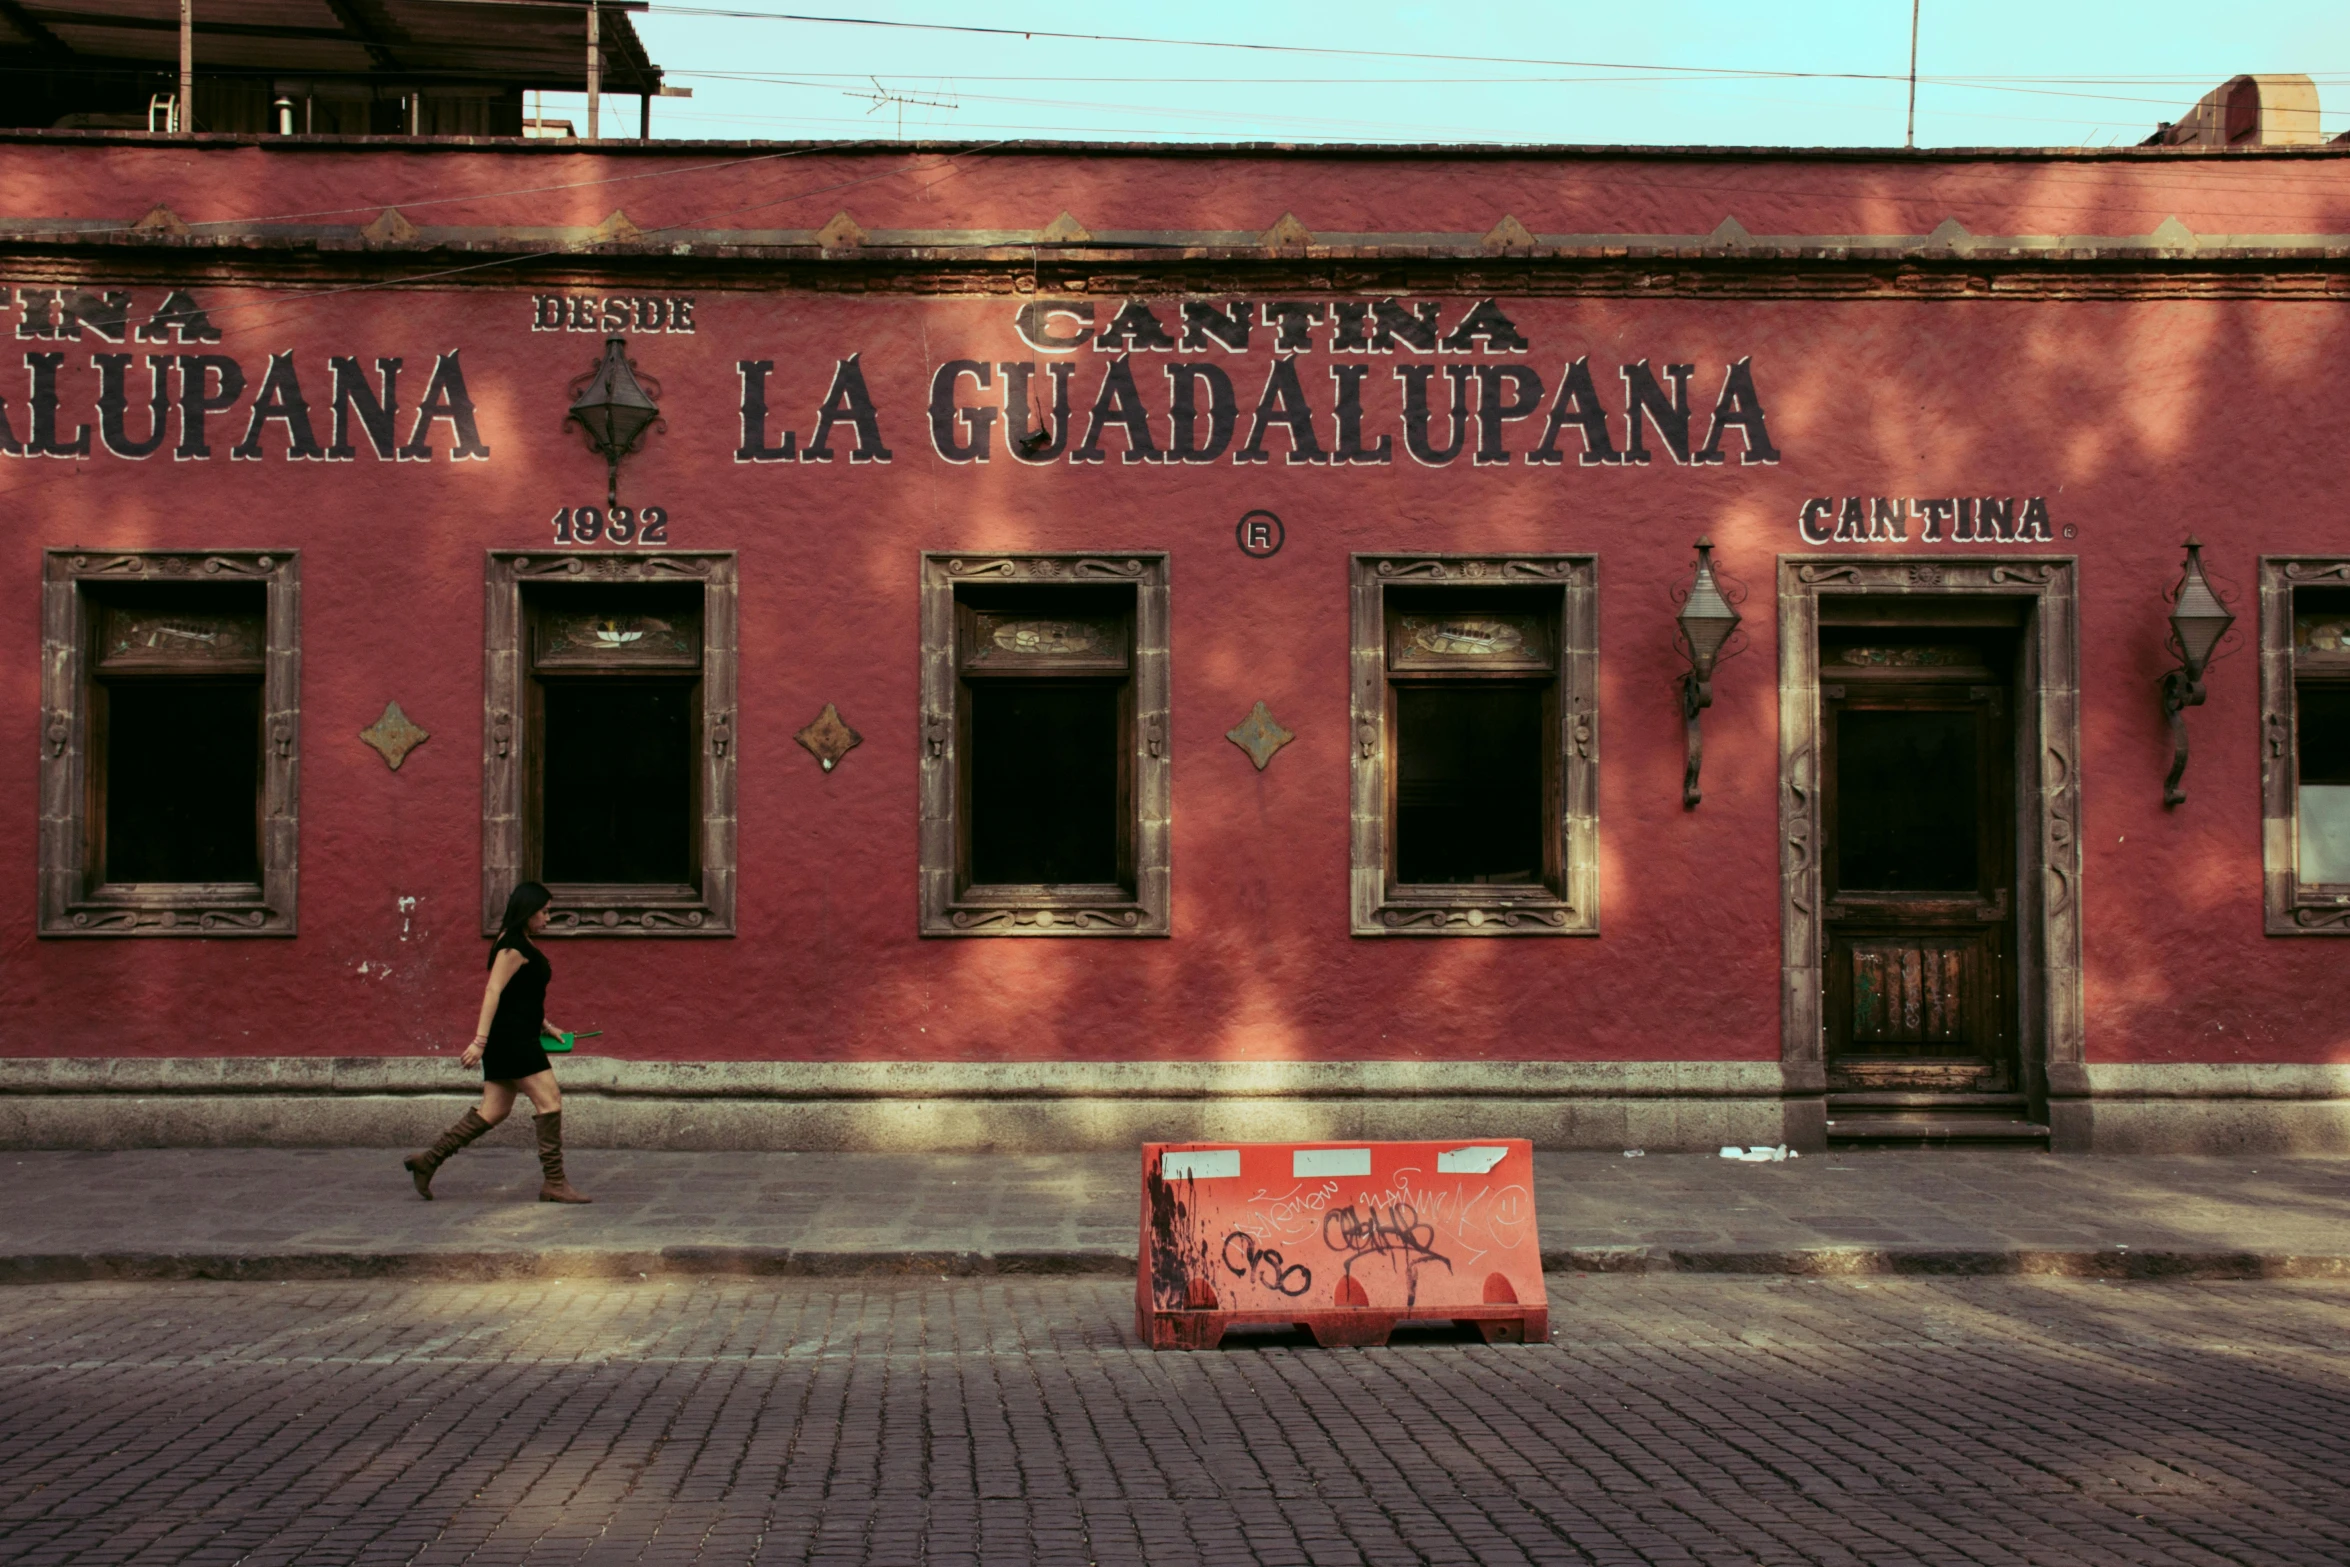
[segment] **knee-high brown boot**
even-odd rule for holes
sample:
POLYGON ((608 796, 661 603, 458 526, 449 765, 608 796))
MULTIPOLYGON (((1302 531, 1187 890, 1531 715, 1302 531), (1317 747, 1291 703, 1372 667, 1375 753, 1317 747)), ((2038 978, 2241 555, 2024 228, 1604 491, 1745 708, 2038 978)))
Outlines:
POLYGON ((593 1200, 571 1187, 565 1176, 561 1142, 561 1111, 535 1115, 538 1153, 544 1178, 538 1200, 548 1202, 585 1204, 593 1200))
POLYGON ((424 1200, 433 1200, 430 1184, 434 1172, 457 1151, 491 1129, 491 1123, 483 1119, 477 1109, 469 1109, 459 1120, 450 1126, 432 1146, 405 1159, 403 1165, 411 1174, 416 1190, 424 1200))

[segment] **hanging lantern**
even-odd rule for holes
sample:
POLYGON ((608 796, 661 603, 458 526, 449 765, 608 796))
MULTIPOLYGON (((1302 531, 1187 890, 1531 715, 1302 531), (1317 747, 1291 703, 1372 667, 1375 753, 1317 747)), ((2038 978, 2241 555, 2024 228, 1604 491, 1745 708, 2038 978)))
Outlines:
POLYGON ((2169 616, 2170 646, 2179 659, 2179 668, 2165 674, 2163 685, 2163 702, 2174 733, 2174 762, 2166 779, 2164 804, 2174 807, 2185 800, 2182 782, 2189 756, 2185 708, 2203 704, 2207 694, 2201 681, 2215 648, 2236 619, 2211 588, 2200 563, 2200 541, 2192 536, 2185 543, 2187 554, 2183 574, 2172 597, 2173 606, 2169 616))
POLYGON ((1710 682, 1721 651, 1743 618, 1721 589, 1710 558, 1713 546, 1707 537, 1696 540, 1697 559, 1692 580, 1675 621, 1691 670, 1682 679, 1687 752, 1684 788, 1684 808, 1694 808, 1703 797, 1698 786, 1703 755, 1699 713, 1712 703, 1710 682))
POLYGON ((608 505, 616 503, 617 470, 621 459, 634 451, 645 431, 661 416, 655 397, 657 381, 650 393, 641 381, 627 355, 626 338, 608 338, 604 356, 574 397, 567 418, 581 424, 591 448, 605 457, 608 464, 608 505))

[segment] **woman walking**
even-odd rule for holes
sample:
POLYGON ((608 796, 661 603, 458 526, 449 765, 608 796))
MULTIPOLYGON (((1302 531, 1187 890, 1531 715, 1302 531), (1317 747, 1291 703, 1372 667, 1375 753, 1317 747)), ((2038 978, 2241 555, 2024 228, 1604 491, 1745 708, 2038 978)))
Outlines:
POLYGON ((431 1176, 451 1155, 507 1118, 519 1093, 531 1099, 543 1178, 539 1201, 582 1204, 592 1201, 566 1182, 561 1145, 561 1097, 551 1064, 538 1040, 549 1028, 543 1009, 552 966, 529 937, 545 931, 550 892, 538 882, 523 882, 512 891, 489 961, 490 972, 474 1037, 461 1058, 465 1067, 481 1064, 485 1081, 481 1103, 458 1120, 429 1148, 403 1161, 421 1198, 432 1200, 431 1176))

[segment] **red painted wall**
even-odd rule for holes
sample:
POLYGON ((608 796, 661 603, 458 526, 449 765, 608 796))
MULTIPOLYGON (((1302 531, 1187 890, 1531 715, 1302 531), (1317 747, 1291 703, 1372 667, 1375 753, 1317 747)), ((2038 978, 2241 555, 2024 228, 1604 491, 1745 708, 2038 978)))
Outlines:
MULTIPOLYGON (((923 415, 943 359, 1042 360, 1013 331, 1014 298, 722 291, 681 266, 665 289, 696 298, 695 333, 637 338, 633 354, 662 383, 668 425, 623 472, 624 500, 667 507, 673 545, 741 552, 740 934, 732 940, 584 940, 555 947, 556 1014, 616 1055, 651 1058, 1775 1060, 1780 1052, 1774 569, 1809 495, 2043 495, 2082 571, 2088 1043, 2092 1061, 2350 1059, 2338 945, 2261 935, 2254 557, 2350 550, 2338 486, 2350 412, 2328 375, 2350 359, 2350 323, 2338 300, 1535 300, 1495 287, 1547 386, 1587 355, 1622 444, 1623 362, 1693 363, 1699 431, 1729 362, 1749 358, 1780 464, 1699 466, 1386 465, 1015 465, 941 462, 923 415), (1170 941, 916 939, 917 551, 1125 547, 1172 550, 1175 932, 1170 941), (1347 933, 1347 554, 1415 550, 1597 550, 1600 559, 1602 931, 1598 939, 1353 940, 1347 933), (1747 584, 1750 650, 1723 666, 1706 726, 1706 803, 1684 813, 1671 592, 1701 531, 1747 584), (2244 619, 2193 723, 2188 804, 2164 811, 2163 598, 2191 529, 2244 619), (775 359, 770 406, 804 443, 837 360, 859 355, 893 461, 738 465, 739 359, 775 359), (1222 735, 1260 698, 1300 737, 1261 774, 1222 735), (829 700, 866 741, 828 776, 789 737, 829 700), (1234 521, 1257 506, 1286 520, 1287 547, 1265 562, 1234 548, 1234 521)), ((595 336, 531 331, 531 289, 466 279, 327 295, 292 286, 194 290, 256 384, 272 352, 291 351, 325 440, 329 354, 402 356, 411 406, 437 353, 459 349, 489 460, 286 462, 281 426, 261 462, 228 461, 245 410, 216 419, 211 461, 0 458, 0 888, 0 1051, 11 1055, 370 1054, 462 1045, 478 1004, 482 551, 547 545, 556 507, 601 499, 602 466, 562 424, 566 384, 593 362, 595 336), (300 936, 287 940, 42 941, 33 936, 41 549, 56 546, 300 548, 303 596, 300 936), (393 698, 434 736, 394 774, 355 736, 393 698)), ((2350 215, 2334 160, 1430 160, 949 156, 707 148, 626 155, 157 148, 56 139, 0 145, 0 213, 126 223, 160 200, 191 224, 262 218, 353 224, 392 204, 417 224, 593 223, 619 205, 641 226, 813 228, 845 206, 866 229, 1032 229, 1066 207, 1090 228, 1264 229, 1286 210, 1315 231, 1482 231, 1507 211, 1538 233, 1706 233, 1731 214, 1753 234, 1923 234, 1953 216, 1975 234, 2140 234, 2173 215, 2201 233, 2343 233, 2350 215)), ((63 408, 92 421, 88 342, 0 344, 0 395, 26 435, 24 349, 64 349, 63 408)), ((1389 359, 1371 359, 1366 430, 1399 436, 1389 359)), ((1271 357, 1263 330, 1246 359, 1211 352, 1252 406, 1271 357)), ((1330 441, 1325 331, 1301 368, 1330 441)), ((53 269, 18 252, 0 264, 10 285, 48 282, 53 269)), ((1089 403, 1108 356, 1078 352, 1078 406, 1089 403)), ((1511 426, 1513 455, 1537 443, 1540 418, 1511 426)), ((1165 382, 1142 378, 1164 440, 1165 382)))

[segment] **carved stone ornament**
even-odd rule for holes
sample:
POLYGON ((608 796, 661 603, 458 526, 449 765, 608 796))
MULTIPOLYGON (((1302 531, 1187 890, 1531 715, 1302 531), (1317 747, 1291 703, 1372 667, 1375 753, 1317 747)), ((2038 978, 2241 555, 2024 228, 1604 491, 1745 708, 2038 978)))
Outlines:
POLYGON ((825 772, 830 773, 848 752, 862 743, 862 736, 841 719, 834 704, 827 703, 817 718, 795 734, 794 739, 817 759, 825 772))
POLYGON ((390 770, 397 771, 408 754, 428 739, 430 734, 407 717, 396 701, 390 701, 378 721, 358 734, 361 740, 381 754, 390 770))
POLYGON ((1416 907, 1392 903, 1379 911, 1380 922, 1390 931, 1483 931, 1564 930, 1570 928, 1575 910, 1565 906, 1449 905, 1438 907, 1416 907))
POLYGON ((599 902, 595 907, 551 908, 547 928, 552 932, 575 935, 600 931, 634 933, 695 933, 711 926, 712 916, 706 909, 640 902, 599 902))
POLYGON ((1237 726, 1226 733, 1226 737, 1248 754, 1258 772, 1263 771, 1278 751, 1295 739, 1295 734, 1275 722, 1264 701, 1258 700, 1251 713, 1237 726))

